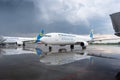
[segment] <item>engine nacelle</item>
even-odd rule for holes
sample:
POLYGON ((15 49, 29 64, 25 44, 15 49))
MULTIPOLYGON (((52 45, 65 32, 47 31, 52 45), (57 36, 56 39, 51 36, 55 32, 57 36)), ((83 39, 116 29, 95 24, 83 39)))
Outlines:
POLYGON ((84 47, 88 46, 88 43, 84 41, 85 42, 81 42, 80 44, 83 48, 84 47))

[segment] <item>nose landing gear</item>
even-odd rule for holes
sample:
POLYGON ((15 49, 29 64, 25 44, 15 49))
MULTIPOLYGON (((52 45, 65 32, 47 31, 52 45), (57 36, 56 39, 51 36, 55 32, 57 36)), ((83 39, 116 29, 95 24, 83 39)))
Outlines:
POLYGON ((70 45, 71 52, 74 48, 74 45, 70 45))

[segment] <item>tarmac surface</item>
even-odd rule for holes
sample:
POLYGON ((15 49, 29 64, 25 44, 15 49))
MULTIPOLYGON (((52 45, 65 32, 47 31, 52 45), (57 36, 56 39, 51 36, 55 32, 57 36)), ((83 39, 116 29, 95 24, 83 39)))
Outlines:
POLYGON ((120 46, 115 45, 111 46, 101 45, 91 45, 85 50, 81 50, 81 48, 79 47, 75 47, 75 49, 71 51, 70 51, 68 46, 63 48, 55 46, 51 52, 49 52, 48 48, 44 46, 44 47, 30 48, 0 48, 0 80, 120 80, 120 46))

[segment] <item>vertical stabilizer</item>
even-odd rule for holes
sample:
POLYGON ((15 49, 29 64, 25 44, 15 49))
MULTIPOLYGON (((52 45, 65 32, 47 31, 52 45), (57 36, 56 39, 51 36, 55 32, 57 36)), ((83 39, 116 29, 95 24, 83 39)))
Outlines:
POLYGON ((93 38, 93 28, 90 32, 90 35, 89 35, 92 40, 93 38))
POLYGON ((44 32, 43 28, 41 31, 36 38, 36 39, 35 43, 40 42, 40 40, 42 37, 44 33, 44 32))

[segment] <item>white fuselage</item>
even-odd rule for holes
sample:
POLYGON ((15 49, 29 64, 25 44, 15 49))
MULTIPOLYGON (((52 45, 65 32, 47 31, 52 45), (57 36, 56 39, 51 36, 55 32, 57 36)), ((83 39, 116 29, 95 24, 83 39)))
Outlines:
POLYGON ((59 33, 47 33, 49 34, 45 34, 40 40, 42 42, 46 44, 57 45, 66 45, 75 44, 83 42, 86 42, 86 44, 88 40, 89 41, 92 39, 90 37, 86 36, 82 36, 73 34, 59 33))

